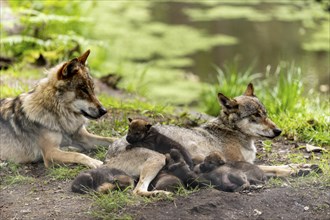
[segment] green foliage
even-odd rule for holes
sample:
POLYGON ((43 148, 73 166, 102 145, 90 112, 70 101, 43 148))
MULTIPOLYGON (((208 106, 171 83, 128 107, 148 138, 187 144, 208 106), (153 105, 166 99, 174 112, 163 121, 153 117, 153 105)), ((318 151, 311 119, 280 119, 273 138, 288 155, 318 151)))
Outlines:
POLYGON ((232 98, 239 95, 243 94, 248 84, 261 77, 261 74, 257 73, 252 73, 252 68, 248 68, 246 71, 242 72, 239 71, 236 64, 225 65, 224 71, 218 67, 215 67, 218 75, 217 78, 218 79, 216 84, 205 87, 203 92, 201 94, 201 99, 200 97, 202 111, 208 114, 215 116, 219 114, 220 108, 217 98, 217 94, 220 92, 228 97, 232 98), (240 84, 242 86, 236 86, 240 84))
MULTIPOLYGON (((83 35, 83 28, 89 20, 81 16, 82 9, 79 3, 66 0, 60 2, 54 1, 33 1, 31 0, 23 1, 21 5, 16 3, 18 2, 13 0, 8 2, 13 10, 13 18, 20 21, 16 22, 19 28, 19 34, 7 36, 6 32, 2 31, 1 36, 2 55, 12 56, 20 60, 24 59, 28 61, 34 58, 35 59, 36 54, 41 54, 52 64, 53 64, 64 59, 69 59, 76 51, 79 52, 80 47, 87 48, 91 45, 96 45, 100 43, 98 42, 86 39, 83 35)), ((8 24, 3 23, 4 26, 8 24)))
POLYGON ((0 98, 13 97, 15 97, 22 93, 27 91, 27 86, 23 85, 17 83, 16 86, 1 85, 0 90, 0 98))
POLYGON ((303 96, 303 84, 301 70, 300 68, 293 65, 287 65, 285 62, 277 67, 273 74, 268 66, 265 75, 266 79, 262 81, 261 86, 269 89, 263 89, 263 92, 256 94, 263 102, 267 107, 268 111, 272 114, 277 114, 283 112, 292 112, 300 109, 302 104, 306 100, 303 96))

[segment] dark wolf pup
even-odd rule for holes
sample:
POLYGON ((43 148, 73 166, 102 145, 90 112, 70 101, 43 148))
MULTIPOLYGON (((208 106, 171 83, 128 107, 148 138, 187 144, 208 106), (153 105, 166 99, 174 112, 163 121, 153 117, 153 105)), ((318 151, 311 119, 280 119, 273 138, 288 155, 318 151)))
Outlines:
POLYGON ((171 149, 176 149, 179 151, 190 168, 193 168, 193 162, 191 157, 189 153, 183 146, 167 137, 161 134, 156 130, 152 126, 148 121, 140 118, 133 119, 129 118, 128 119, 130 123, 128 132, 126 138, 127 142, 131 144, 126 147, 126 149, 130 149, 134 147, 142 147, 150 149, 159 152, 163 154, 170 153, 171 149))
POLYGON ((89 157, 81 153, 61 151, 60 147, 67 146, 73 146, 83 150, 88 150, 95 149, 97 145, 107 146, 113 142, 113 138, 97 136, 89 133, 84 126, 88 119, 95 119, 99 118, 107 112, 96 97, 94 93, 94 85, 90 75, 88 68, 85 63, 90 52, 89 50, 79 57, 60 64, 49 71, 48 78, 41 80, 37 86, 30 92, 21 94, 15 98, 8 98, 0 100, 0 160, 9 160, 18 163, 27 163, 43 159, 45 166, 48 167, 50 163, 54 162, 67 163, 76 163, 83 164, 92 168, 99 167, 103 162, 89 157))
POLYGON ((103 167, 81 172, 74 180, 72 183, 71 188, 73 192, 84 194, 91 190, 104 193, 108 192, 110 190, 123 190, 130 186, 134 186, 134 180, 124 172, 120 170, 111 168, 103 167))
POLYGON ((248 188, 252 185, 262 184, 266 179, 264 172, 257 166, 247 162, 243 161, 227 161, 224 157, 221 152, 217 151, 213 151, 205 158, 204 162, 199 165, 200 172, 199 177, 199 181, 205 182, 209 181, 209 183, 219 190, 225 191, 234 192, 240 191, 248 188))

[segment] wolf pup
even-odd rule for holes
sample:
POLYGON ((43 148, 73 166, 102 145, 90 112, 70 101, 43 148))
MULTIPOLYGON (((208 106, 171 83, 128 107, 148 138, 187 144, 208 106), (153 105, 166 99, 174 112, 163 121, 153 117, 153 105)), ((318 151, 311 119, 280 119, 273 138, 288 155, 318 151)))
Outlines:
POLYGON ((113 138, 97 136, 89 133, 84 126, 88 119, 95 119, 99 118, 107 112, 96 97, 94 93, 94 84, 91 78, 88 67, 85 64, 90 52, 89 50, 79 57, 60 64, 49 71, 48 78, 42 79, 34 89, 27 93, 23 93, 15 98, 7 98, 0 100, 0 159, 12 161, 18 163, 27 163, 42 160, 47 168, 52 162, 67 163, 76 163, 83 164, 92 168, 98 167, 103 164, 100 160, 93 159, 81 153, 61 151, 60 147, 67 146, 73 146, 85 150, 95 149, 97 145, 107 146, 113 142, 113 138))
POLYGON ((97 191, 98 192, 105 193, 111 190, 123 190, 129 187, 134 185, 134 180, 124 172, 120 170, 111 168, 103 167, 81 172, 74 180, 72 183, 71 188, 73 192, 84 194, 91 190, 97 191))
POLYGON ((163 154, 170 153, 171 149, 177 149, 182 155, 184 159, 189 166, 189 167, 193 168, 193 162, 191 157, 189 153, 183 146, 167 137, 159 133, 157 130, 153 129, 152 125, 146 120, 138 118, 139 119, 134 119, 128 118, 129 122, 130 122, 128 132, 126 138, 127 142, 131 144, 126 147, 126 149, 130 149, 134 147, 142 147, 150 149, 159 152, 163 154))
POLYGON ((199 165, 200 171, 199 178, 204 179, 210 181, 211 185, 215 186, 215 188, 224 191, 240 191, 244 189, 248 188, 252 185, 262 184, 266 179, 264 172, 257 166, 243 161, 226 161, 222 153, 218 151, 212 151, 205 159, 203 163, 199 165))

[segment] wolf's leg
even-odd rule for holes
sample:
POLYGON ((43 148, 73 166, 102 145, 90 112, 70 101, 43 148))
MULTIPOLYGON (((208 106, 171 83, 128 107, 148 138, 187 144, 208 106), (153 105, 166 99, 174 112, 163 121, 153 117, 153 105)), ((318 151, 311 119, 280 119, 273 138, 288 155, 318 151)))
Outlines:
POLYGON ((293 176, 298 175, 301 173, 307 174, 313 170, 314 170, 317 172, 322 172, 317 165, 305 164, 290 164, 288 165, 272 166, 258 165, 258 166, 266 175, 266 176, 270 177, 274 176, 279 177, 285 177, 293 175, 293 176))
POLYGON ((39 138, 38 143, 42 151, 43 155, 44 163, 46 167, 49 167, 49 163, 55 162, 68 163, 76 163, 85 165, 92 168, 96 168, 102 165, 104 163, 100 161, 89 157, 88 156, 81 153, 73 152, 69 152, 63 151, 59 149, 62 138, 62 135, 59 133, 43 131, 40 135, 39 138))
POLYGON ((75 141, 82 144, 83 145, 85 149, 89 150, 90 149, 96 149, 97 144, 98 145, 103 146, 107 146, 117 139, 117 138, 106 137, 102 137, 97 135, 92 134, 87 131, 85 127, 82 127, 74 137, 74 141, 75 141))
POLYGON ((139 181, 137 185, 133 191, 134 194, 145 196, 149 196, 157 194, 169 194, 171 193, 166 191, 160 190, 148 191, 148 188, 151 182, 162 168, 165 164, 165 159, 166 161, 165 155, 160 154, 158 155, 154 155, 154 156, 147 159, 142 166, 142 169, 141 169, 139 181))
POLYGON ((63 151, 58 148, 51 147, 47 147, 47 149, 44 154, 44 162, 46 167, 49 167, 49 163, 57 162, 64 163, 76 163, 85 165, 91 168, 95 168, 100 167, 103 163, 103 162, 92 158, 85 155, 81 153, 73 152, 69 152, 63 151))

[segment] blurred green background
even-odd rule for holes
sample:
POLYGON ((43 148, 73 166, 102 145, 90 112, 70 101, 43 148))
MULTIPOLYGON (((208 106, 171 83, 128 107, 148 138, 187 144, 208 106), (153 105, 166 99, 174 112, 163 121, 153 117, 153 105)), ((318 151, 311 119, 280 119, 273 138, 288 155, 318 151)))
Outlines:
MULTIPOLYGON (((231 97, 241 94, 249 82, 254 83, 258 97, 265 103, 271 115, 290 118, 301 112, 301 118, 322 121, 329 127, 330 45, 330 11, 330 2, 323 0, 286 0, 268 1, 264 0, 170 1, 110 1, 71 1, 67 0, 55 1, 29 1, 1 0, 1 85, 0 96, 5 97, 18 94, 31 88, 36 81, 42 77, 42 71, 62 61, 72 58, 90 48, 92 52, 88 61, 95 79, 112 73, 122 78, 116 86, 123 92, 141 97, 148 102, 164 105, 186 106, 213 115, 218 114, 219 108, 216 97, 217 92, 221 92, 231 97)), ((105 92, 103 100, 112 93, 105 92)))

